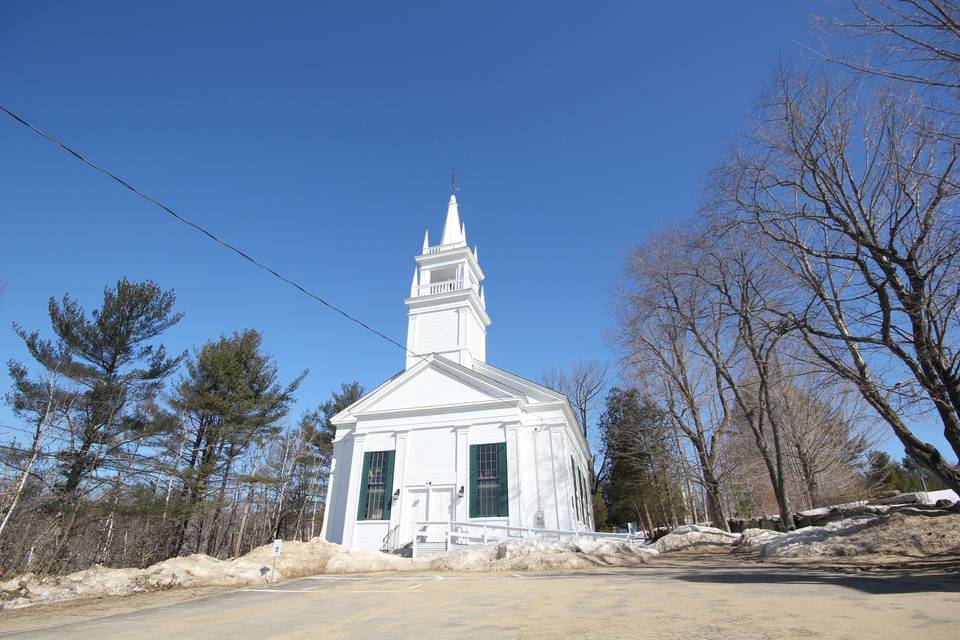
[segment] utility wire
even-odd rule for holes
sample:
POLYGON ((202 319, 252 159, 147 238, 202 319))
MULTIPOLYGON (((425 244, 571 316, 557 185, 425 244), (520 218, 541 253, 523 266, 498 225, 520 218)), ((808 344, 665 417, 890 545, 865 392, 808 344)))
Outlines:
POLYGON ((195 229, 223 247, 233 252, 311 298, 375 335, 416 357, 421 357, 411 351, 405 346, 321 297, 262 262, 258 260, 236 246, 222 239, 201 225, 178 213, 158 200, 146 194, 125 180, 95 163, 51 135, 41 130, 0 104, 0 109, 14 120, 68 153, 89 167, 105 175, 146 201, 158 207, 181 222, 195 229))

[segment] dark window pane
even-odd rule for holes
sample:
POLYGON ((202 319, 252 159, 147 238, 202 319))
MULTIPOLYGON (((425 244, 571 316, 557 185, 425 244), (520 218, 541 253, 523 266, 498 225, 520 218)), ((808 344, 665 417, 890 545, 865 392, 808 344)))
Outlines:
POLYGON ((383 519, 385 503, 385 480, 388 456, 389 451, 372 452, 367 479, 367 501, 364 519, 383 519))
POLYGON ((490 444, 480 445, 478 449, 478 477, 477 488, 478 498, 477 517, 483 517, 498 516, 499 486, 500 480, 499 475, 498 444, 490 444))

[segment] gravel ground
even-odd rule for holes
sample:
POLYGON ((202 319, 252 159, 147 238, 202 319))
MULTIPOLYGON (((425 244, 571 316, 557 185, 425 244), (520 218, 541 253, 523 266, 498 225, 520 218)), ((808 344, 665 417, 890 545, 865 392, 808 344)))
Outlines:
POLYGON ((272 638, 281 639, 379 637, 402 638, 651 638, 656 640, 746 638, 955 638, 960 624, 960 559, 948 557, 880 566, 868 563, 833 563, 828 567, 794 562, 774 565, 735 555, 679 553, 661 557, 641 567, 528 574, 439 573, 403 572, 302 578, 264 589, 246 588, 213 595, 200 591, 161 592, 106 600, 29 608, 0 614, 0 638, 70 638, 78 640, 218 639, 272 638))

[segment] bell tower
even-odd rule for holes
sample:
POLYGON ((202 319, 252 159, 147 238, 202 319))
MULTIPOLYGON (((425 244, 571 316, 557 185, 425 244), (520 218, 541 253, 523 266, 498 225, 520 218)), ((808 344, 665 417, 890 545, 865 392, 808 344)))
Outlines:
MULTIPOLYGON (((417 256, 409 298, 404 301, 408 308, 408 324, 407 349, 418 356, 436 353, 471 369, 475 360, 485 362, 486 330, 491 321, 486 311, 484 291, 481 284, 485 276, 479 265, 477 248, 470 249, 467 243, 465 226, 461 223, 455 194, 451 192, 440 244, 431 246, 429 242, 429 232, 425 232, 421 254, 417 256)), ((405 368, 411 368, 419 359, 408 352, 405 368)))

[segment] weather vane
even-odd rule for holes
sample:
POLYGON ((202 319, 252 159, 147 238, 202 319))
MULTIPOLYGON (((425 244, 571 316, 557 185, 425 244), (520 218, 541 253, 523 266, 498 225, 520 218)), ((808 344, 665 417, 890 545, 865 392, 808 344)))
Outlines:
POLYGON ((455 195, 457 188, 455 178, 455 168, 454 168, 452 169, 451 170, 451 195, 455 195))

